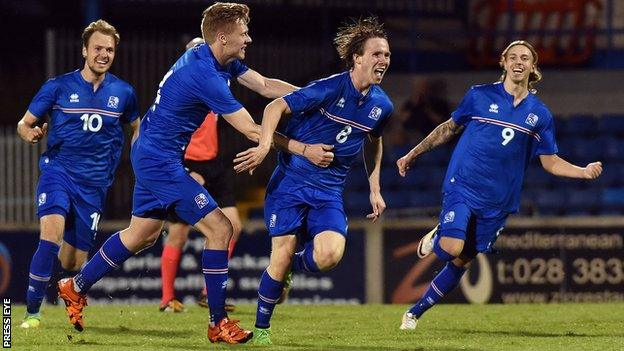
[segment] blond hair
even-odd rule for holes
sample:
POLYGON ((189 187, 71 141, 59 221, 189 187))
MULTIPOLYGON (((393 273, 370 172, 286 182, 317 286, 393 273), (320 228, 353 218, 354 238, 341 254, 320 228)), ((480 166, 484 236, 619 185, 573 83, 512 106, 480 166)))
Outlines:
POLYGON ((503 63, 506 58, 508 51, 513 47, 518 45, 522 45, 529 49, 533 57, 533 66, 534 70, 529 75, 528 88, 531 93, 536 93, 537 91, 533 86, 542 79, 542 74, 537 66, 538 62, 538 56, 537 52, 533 46, 528 42, 524 40, 517 40, 510 43, 502 52, 500 58, 499 64, 503 69, 502 75, 499 79, 500 82, 504 82, 507 73, 504 67, 504 63, 503 63))
POLYGON ((203 11, 202 16, 201 29, 203 37, 206 43, 211 44, 216 40, 215 36, 220 31, 228 33, 232 31, 235 24, 241 22, 244 24, 248 24, 250 20, 249 13, 250 11, 248 6, 244 4, 217 2, 203 11))
POLYGON ((107 22, 101 19, 90 23, 83 31, 82 36, 83 45, 86 49, 88 46, 89 40, 93 33, 98 32, 112 37, 115 43, 115 47, 117 47, 120 41, 120 36, 116 28, 107 22))

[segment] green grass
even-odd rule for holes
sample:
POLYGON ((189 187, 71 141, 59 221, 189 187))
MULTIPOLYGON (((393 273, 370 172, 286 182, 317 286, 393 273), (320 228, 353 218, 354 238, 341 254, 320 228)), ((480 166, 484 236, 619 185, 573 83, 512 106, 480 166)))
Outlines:
MULTIPOLYGON (((67 320, 62 307, 44 306, 42 325, 39 329, 25 330, 18 327, 24 312, 24 306, 14 306, 12 313, 13 319, 12 340, 14 350, 217 350, 225 349, 236 350, 401 350, 435 351, 476 350, 570 351, 575 350, 624 350, 624 303, 599 304, 515 305, 438 305, 420 320, 416 331, 400 331, 398 327, 405 305, 321 306, 284 305, 277 307, 272 323, 272 346, 210 344, 206 336, 208 310, 190 305, 188 313, 170 314, 158 312, 156 306, 130 306, 126 305, 90 306, 85 309, 86 329, 83 333, 75 332, 67 320)), ((255 317, 255 306, 238 306, 238 310, 229 317, 242 320, 242 327, 252 328, 255 317)))

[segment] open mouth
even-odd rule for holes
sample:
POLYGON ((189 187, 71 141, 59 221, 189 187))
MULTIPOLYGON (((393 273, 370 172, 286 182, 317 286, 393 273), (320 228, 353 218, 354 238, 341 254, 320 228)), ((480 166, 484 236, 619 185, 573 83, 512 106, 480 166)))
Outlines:
POLYGON ((375 76, 379 78, 383 77, 384 71, 385 73, 386 68, 378 68, 374 70, 375 76))
POLYGON ((525 71, 521 68, 514 68, 512 71, 513 73, 520 74, 524 72, 525 71))

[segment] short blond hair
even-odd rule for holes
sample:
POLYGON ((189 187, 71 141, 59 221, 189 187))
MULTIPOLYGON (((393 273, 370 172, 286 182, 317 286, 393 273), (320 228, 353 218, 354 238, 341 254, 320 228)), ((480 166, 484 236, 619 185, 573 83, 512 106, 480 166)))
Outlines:
POLYGON ((250 20, 249 14, 250 10, 248 6, 244 4, 217 2, 203 11, 202 16, 201 29, 203 37, 206 43, 211 44, 216 40, 215 36, 220 31, 230 33, 233 29, 234 25, 240 21, 244 24, 248 24, 250 20))
POLYGON ((83 31, 82 36, 83 45, 86 49, 90 38, 95 32, 99 32, 105 35, 111 36, 114 40, 116 49, 120 41, 120 36, 116 28, 107 22, 101 19, 98 20, 90 23, 83 31))

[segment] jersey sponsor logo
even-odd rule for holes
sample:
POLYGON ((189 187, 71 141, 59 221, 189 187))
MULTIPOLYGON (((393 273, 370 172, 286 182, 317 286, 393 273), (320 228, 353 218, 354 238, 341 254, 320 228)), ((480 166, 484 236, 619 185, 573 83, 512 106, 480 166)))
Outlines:
POLYGON ((199 208, 201 209, 207 205, 208 205, 209 201, 205 194, 201 193, 196 196, 195 197, 194 199, 199 208))
POLYGON ((345 100, 345 99, 341 97, 336 105, 336 106, 340 108, 344 108, 345 100))
POLYGON ((47 199, 47 194, 45 193, 41 193, 38 198, 38 204, 39 206, 44 205, 47 199))
POLYGON ((271 214, 269 222, 269 227, 271 227, 272 228, 276 226, 276 222, 277 218, 276 214, 271 214))
POLYGON ((107 107, 117 109, 118 107, 119 102, 119 98, 115 96, 110 96, 108 100, 107 107))
POLYGON ((525 123, 531 126, 535 127, 539 119, 538 116, 530 112, 525 121, 525 123))
POLYGON ((378 121, 380 117, 382 112, 381 108, 374 106, 371 110, 368 116, 368 118, 378 121))
POLYGON ((489 108, 489 112, 496 113, 500 112, 498 110, 499 106, 497 104, 493 103, 491 104, 490 104, 489 108))
POLYGON ((79 102, 79 95, 76 93, 74 93, 70 95, 70 99, 68 100, 72 103, 76 103, 79 102))
POLYGON ((445 214, 443 223, 449 223, 454 221, 455 216, 455 212, 454 211, 450 211, 445 214))

